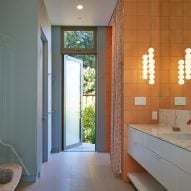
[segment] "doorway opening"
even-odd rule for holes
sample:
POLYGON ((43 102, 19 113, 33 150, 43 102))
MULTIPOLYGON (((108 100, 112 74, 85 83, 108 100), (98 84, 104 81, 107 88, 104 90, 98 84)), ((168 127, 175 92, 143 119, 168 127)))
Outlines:
POLYGON ((64 60, 63 61, 63 127, 63 150, 75 152, 76 151, 80 152, 85 151, 95 151, 96 135, 96 102, 95 104, 96 96, 96 32, 95 28, 84 28, 80 29, 71 27, 73 28, 63 28, 62 35, 63 33, 62 42, 64 47, 62 51, 64 60))
POLYGON ((40 54, 41 62, 41 77, 42 75, 41 84, 42 89, 41 87, 42 93, 41 91, 42 96, 41 99, 42 106, 41 110, 42 120, 42 128, 40 133, 42 136, 41 148, 42 154, 41 159, 41 163, 49 161, 48 160, 48 97, 50 96, 48 90, 48 42, 46 37, 42 29, 41 30, 41 44, 40 48, 41 56, 40 54))

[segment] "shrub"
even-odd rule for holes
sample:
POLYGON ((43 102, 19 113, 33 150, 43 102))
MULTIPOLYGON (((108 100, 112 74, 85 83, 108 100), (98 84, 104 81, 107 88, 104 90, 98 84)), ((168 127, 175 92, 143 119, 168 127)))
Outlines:
POLYGON ((95 105, 90 105, 86 107, 85 107, 82 112, 82 116, 83 128, 83 141, 85 142, 89 142, 93 144, 95 144, 95 105))

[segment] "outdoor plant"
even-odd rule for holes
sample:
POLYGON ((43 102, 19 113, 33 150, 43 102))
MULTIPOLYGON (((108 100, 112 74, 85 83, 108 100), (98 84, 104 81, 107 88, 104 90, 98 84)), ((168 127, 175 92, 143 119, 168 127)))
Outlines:
POLYGON ((82 112, 82 116, 83 128, 83 141, 85 142, 89 142, 93 144, 95 144, 95 105, 91 104, 93 105, 90 105, 84 108, 82 112))
POLYGON ((87 68, 84 68, 83 73, 83 93, 86 94, 95 94, 95 69, 88 66, 87 68))

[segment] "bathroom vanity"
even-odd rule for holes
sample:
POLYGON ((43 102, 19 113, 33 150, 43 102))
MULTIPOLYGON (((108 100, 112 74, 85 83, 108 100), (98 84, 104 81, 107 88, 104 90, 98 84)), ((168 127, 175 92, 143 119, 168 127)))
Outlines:
POLYGON ((144 167, 149 174, 149 180, 144 180, 145 173, 142 174, 142 179, 138 177, 141 176, 141 173, 128 173, 129 178, 133 183, 139 185, 135 187, 137 187, 138 191, 149 191, 154 189, 150 187, 153 185, 155 191, 159 190, 180 191, 191 191, 191 131, 187 131, 173 132, 171 128, 164 127, 157 125, 128 125, 128 152, 140 165, 144 167), (140 180, 142 182, 137 182, 140 180), (148 181, 150 182, 148 185, 148 181))

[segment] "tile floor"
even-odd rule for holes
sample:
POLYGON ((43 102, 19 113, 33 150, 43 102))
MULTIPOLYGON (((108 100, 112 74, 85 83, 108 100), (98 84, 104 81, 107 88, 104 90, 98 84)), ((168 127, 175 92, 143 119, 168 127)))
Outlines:
POLYGON ((60 153, 51 155, 49 162, 42 165, 42 170, 40 179, 36 183, 30 184, 20 184, 16 190, 17 191, 136 191, 130 184, 124 182, 118 178, 113 175, 110 164, 109 154, 92 152, 64 152, 60 153))
POLYGON ((71 152, 71 151, 74 152, 94 152, 95 150, 95 144, 87 143, 82 143, 81 145, 70 149, 65 150, 68 152, 68 151, 71 152))

